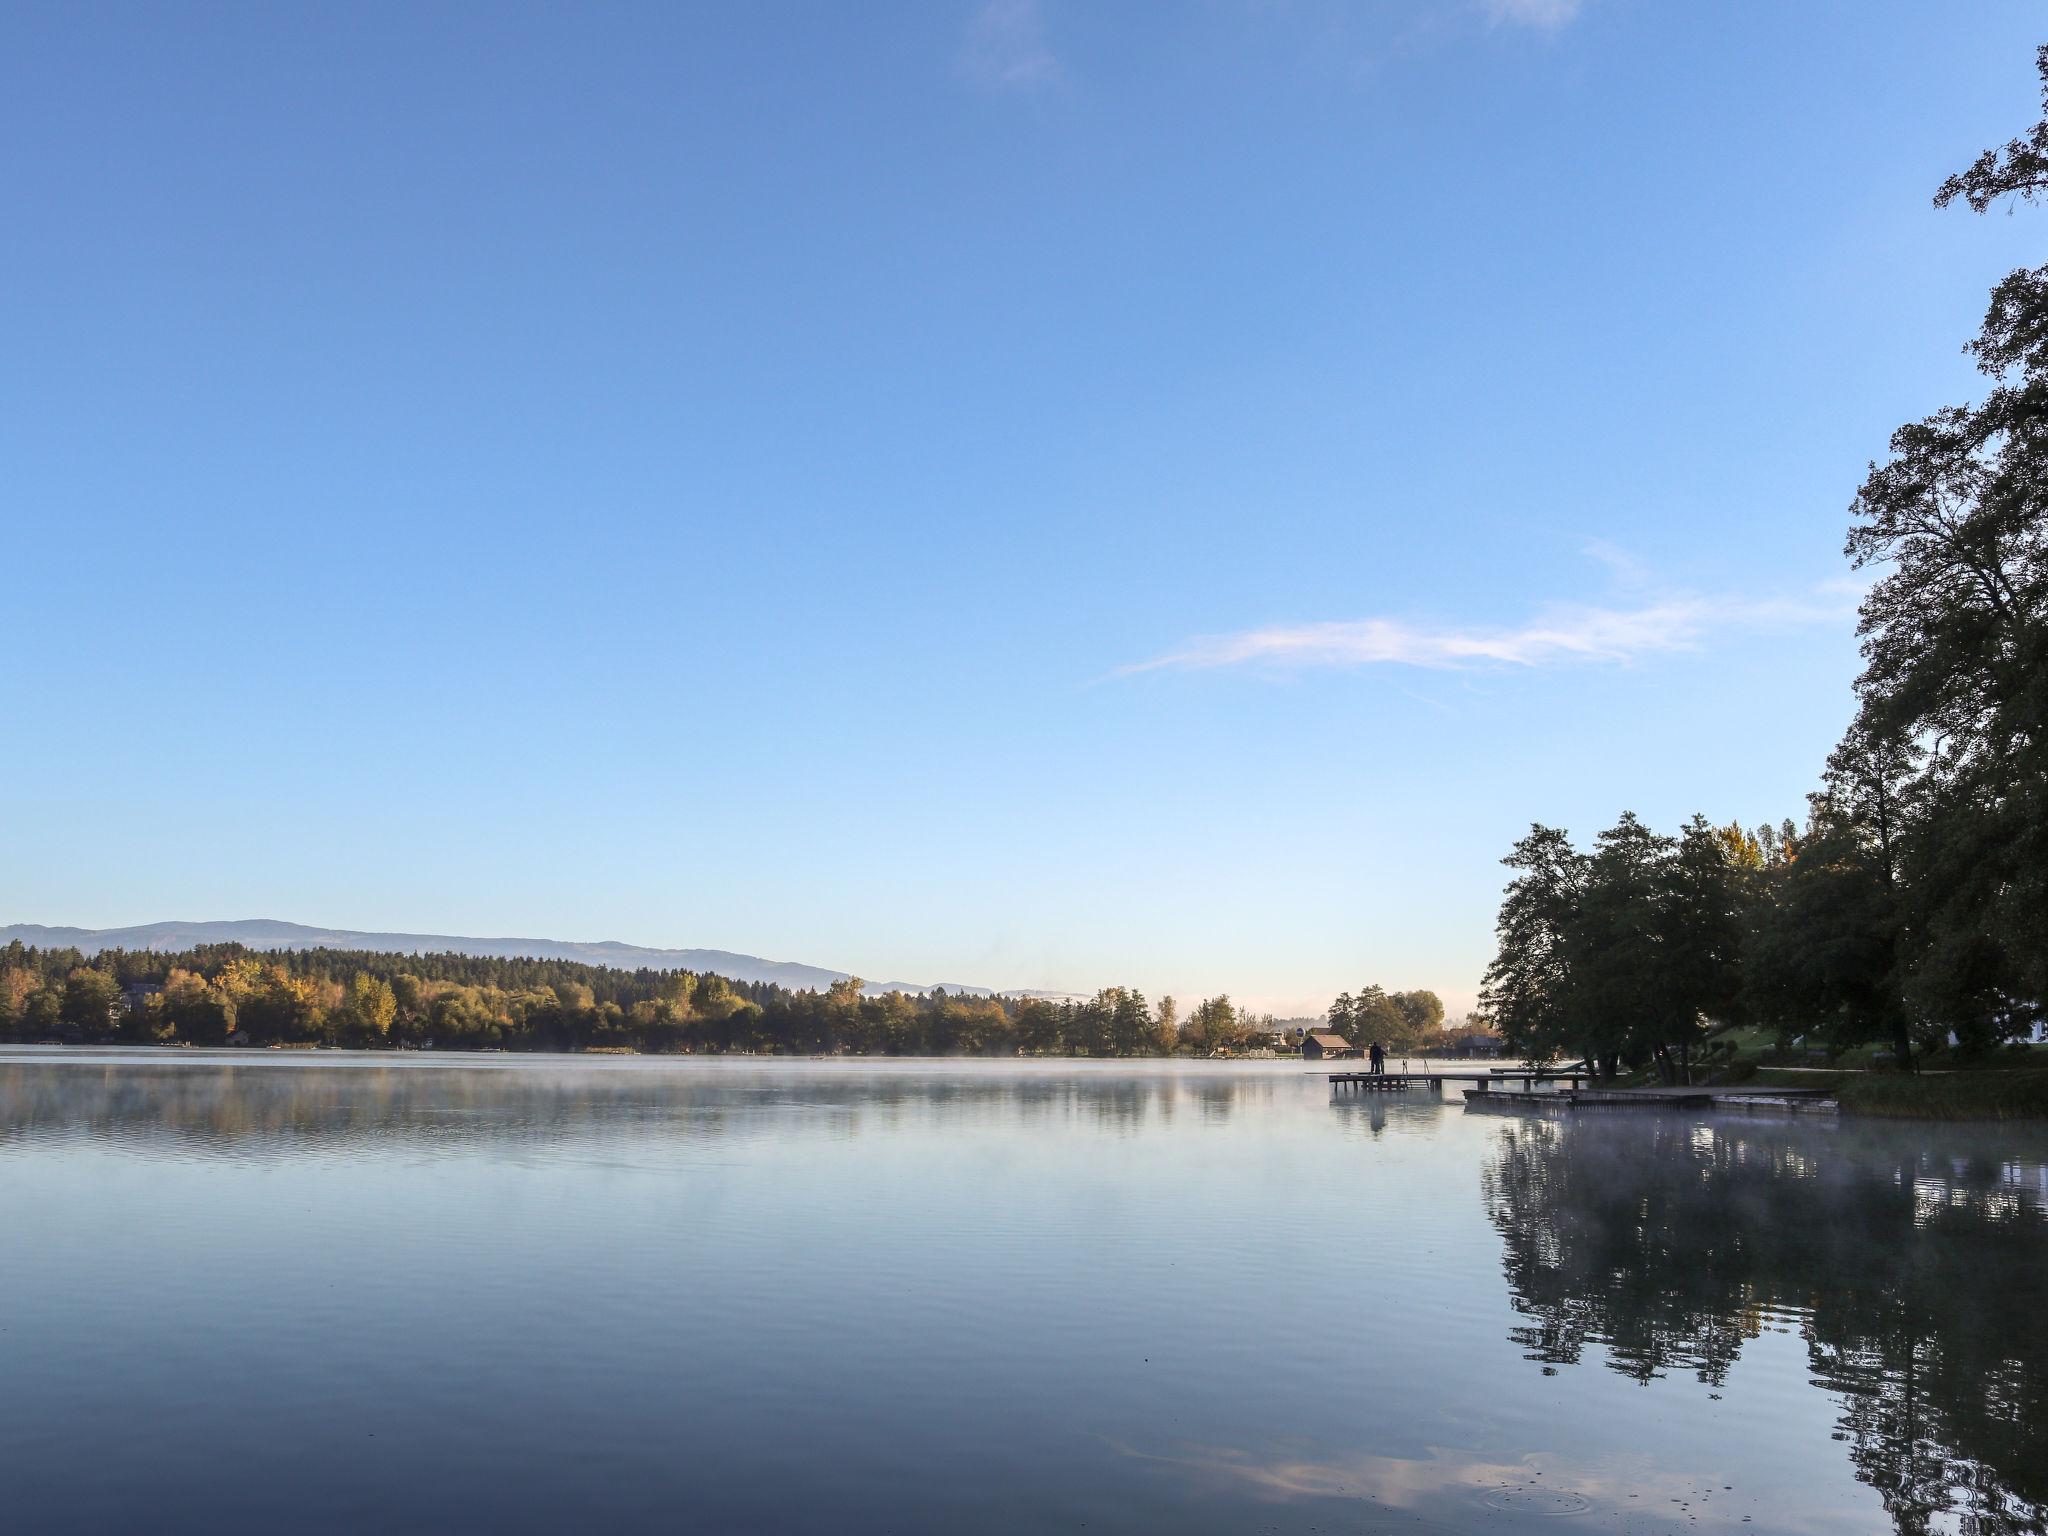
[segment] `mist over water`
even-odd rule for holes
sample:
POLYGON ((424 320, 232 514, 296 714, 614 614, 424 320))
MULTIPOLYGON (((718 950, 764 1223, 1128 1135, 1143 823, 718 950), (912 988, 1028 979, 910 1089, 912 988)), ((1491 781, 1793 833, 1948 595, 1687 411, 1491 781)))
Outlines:
POLYGON ((1337 1099, 1300 1064, 915 1063, 394 1058, 0 1051, 0 1465, 10 1525, 23 1530, 334 1530, 1187 1531, 2030 1532, 2043 1530, 2048 1469, 2048 1140, 2039 1133, 1631 1114, 1566 1122, 1479 1115, 1419 1095, 1337 1099))

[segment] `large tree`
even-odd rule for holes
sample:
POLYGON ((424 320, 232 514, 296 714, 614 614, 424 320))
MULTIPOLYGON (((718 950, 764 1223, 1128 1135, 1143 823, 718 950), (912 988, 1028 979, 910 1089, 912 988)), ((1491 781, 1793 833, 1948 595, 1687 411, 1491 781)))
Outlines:
POLYGON ((1441 999, 1433 990, 1419 989, 1395 992, 1389 995, 1389 1000, 1402 1017, 1404 1028, 1401 1043, 1404 1049, 1411 1049, 1438 1033, 1442 1027, 1445 1016, 1445 1009, 1441 999))
POLYGON ((1881 857, 1870 835, 1836 799, 1816 795, 1807 830, 1762 870, 1750 928, 1743 950, 1743 999, 1749 1015, 1786 1033, 1813 1031, 1837 1048, 1879 1038, 1892 1040, 1902 1062, 1910 1063, 1908 1019, 1901 1002, 1900 924, 1897 897, 1886 881, 1881 857))
MULTIPOLYGON (((2045 266, 2014 271, 1995 288, 1982 329, 1968 349, 1994 385, 1982 403, 1946 407, 1894 433, 1889 460, 1873 466, 1854 503, 1847 552, 1857 566, 1881 572, 1862 605, 1858 718, 1844 751, 1894 767, 1895 813, 1879 833, 1891 878, 1908 886, 1909 994, 1919 1015, 1986 1038, 2019 1026, 2048 996, 2048 709, 2048 276, 2045 266)), ((2038 53, 2045 114, 2027 136, 1986 152, 1937 191, 1937 207, 1961 199, 1978 212, 2012 201, 2031 202, 2048 187, 2048 47, 2038 53)), ((1839 807, 1869 836, 1873 802, 1839 807)))
POLYGON ((1713 1024, 1729 1022, 1738 1015, 1741 995, 1744 891, 1743 870, 1726 840, 1701 816, 1695 815, 1682 829, 1667 867, 1664 913, 1667 924, 1664 963, 1668 976, 1668 1008, 1663 1049, 1667 1062, 1676 1053, 1675 1075, 1690 1082, 1693 1049, 1713 1024))
POLYGON ((1617 824, 1598 836, 1567 937, 1572 952, 1577 1021, 1587 1046, 1598 1058, 1637 1061, 1663 1053, 1665 1043, 1675 1031, 1681 1007, 1675 973, 1668 962, 1671 915, 1670 868, 1676 845, 1672 838, 1654 832, 1631 813, 1624 813, 1617 824))
POLYGON ((1496 924, 1497 952, 1485 975, 1480 1004, 1498 1027, 1506 1048, 1528 1061, 1546 1061, 1569 1049, 1591 1050, 1575 1013, 1572 933, 1586 876, 1586 862, 1563 829, 1538 825, 1519 841, 1502 863, 1518 872, 1505 893, 1496 924))
POLYGON ((1543 1060, 1567 1053, 1582 1055, 1604 1074, 1654 1061, 1671 1078, 1690 1078, 1692 1050, 1711 1024, 1734 1017, 1741 995, 1742 881, 1729 836, 1696 815, 1676 838, 1655 832, 1632 813, 1626 813, 1584 854, 1575 849, 1564 831, 1537 826, 1504 861, 1520 873, 1506 892, 1497 926, 1498 950, 1482 991, 1482 1005, 1496 1021, 1505 1044, 1527 1060, 1543 1060))

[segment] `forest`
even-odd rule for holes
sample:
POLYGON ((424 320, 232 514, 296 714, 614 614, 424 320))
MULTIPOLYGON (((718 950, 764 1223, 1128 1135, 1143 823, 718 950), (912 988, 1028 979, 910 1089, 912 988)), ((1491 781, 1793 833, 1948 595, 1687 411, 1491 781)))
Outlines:
MULTIPOLYGON (((1908 1069, 1918 1053, 1952 1040, 1967 1054, 2030 1034, 2048 1015, 2048 265, 2014 271, 1995 286, 1981 330, 1965 347, 1990 384, 1981 402, 1946 407, 1900 428, 1853 498, 1845 555, 1874 578, 1861 603, 1856 711, 1800 821, 1752 830, 1695 819, 1669 836, 1626 814, 1584 849, 1558 828, 1535 825, 1504 860, 1513 871, 1481 1000, 1511 1050, 1528 1058, 1579 1055, 1610 1070, 1656 1063, 1681 1073, 1709 1031, 1739 1023, 1810 1035, 1834 1046, 1880 1042, 1908 1069)), ((1960 201, 1977 213, 2032 203, 2048 188, 2048 47, 2037 53, 2045 115, 2024 137, 1987 151, 1936 191, 1938 209, 1960 201)))
POLYGON ((0 950, 0 1040, 64 1042, 527 1051, 1120 1057, 1232 1053, 1273 1043, 1274 1020, 1238 1007, 1226 995, 1204 1000, 1183 1016, 1172 997, 1150 1004, 1137 990, 1113 986, 1086 1000, 933 993, 866 995, 855 977, 818 992, 682 971, 612 969, 566 961, 318 949, 253 952, 239 945, 204 946, 180 953, 109 950, 90 958, 69 949, 38 950, 15 943, 0 950))

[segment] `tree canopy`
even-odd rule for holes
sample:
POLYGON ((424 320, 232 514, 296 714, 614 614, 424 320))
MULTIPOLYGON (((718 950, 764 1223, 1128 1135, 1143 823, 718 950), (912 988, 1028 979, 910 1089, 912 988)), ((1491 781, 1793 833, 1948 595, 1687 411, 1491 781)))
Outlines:
MULTIPOLYGON (((1943 407, 1898 429, 1854 496, 1845 552, 1854 567, 1874 574, 1858 616, 1862 656, 1853 722, 1825 766, 1802 828, 1710 831, 1697 817, 1678 840, 1660 839, 1627 815, 1583 855, 1559 829, 1536 827, 1504 861, 1517 872, 1502 905, 1485 997, 1511 1043, 1528 1052, 1581 1051, 1606 1062, 1685 1051, 1704 1021, 1741 1019, 1815 1029, 1832 1041, 1883 1040, 1907 1063, 1914 1045, 1949 1036, 1978 1047, 2027 1031, 2048 1012, 2048 393, 2048 265, 2013 271, 1995 287, 1979 334, 1965 347, 1992 384, 1983 401, 1943 407)), ((2048 192, 2048 47, 2037 52, 2044 116, 2024 136, 1987 151, 1936 190, 1938 208, 1960 200, 1979 213, 2048 192)))
POLYGON ((14 943, 0 949, 0 1039, 259 1046, 432 1047, 444 1050, 705 1052, 913 1055, 1062 1055, 1111 1057, 1229 1052, 1272 1042, 1274 1021, 1219 997, 1203 1001, 1183 1023, 1173 998, 1153 1006, 1133 987, 1109 987, 1086 999, 866 991, 857 977, 836 981, 821 993, 685 971, 625 970, 545 959, 324 950, 254 952, 237 945, 212 945, 178 953, 106 951, 89 958, 72 949, 41 950, 14 943))

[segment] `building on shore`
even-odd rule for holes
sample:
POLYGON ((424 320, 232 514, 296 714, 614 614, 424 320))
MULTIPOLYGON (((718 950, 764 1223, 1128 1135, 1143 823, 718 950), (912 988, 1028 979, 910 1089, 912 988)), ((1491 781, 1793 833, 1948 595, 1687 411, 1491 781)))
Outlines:
POLYGON ((1362 1055, 1362 1050, 1341 1036, 1332 1032, 1309 1032, 1304 1035, 1302 1043, 1303 1060, 1346 1059, 1359 1059, 1362 1055))

